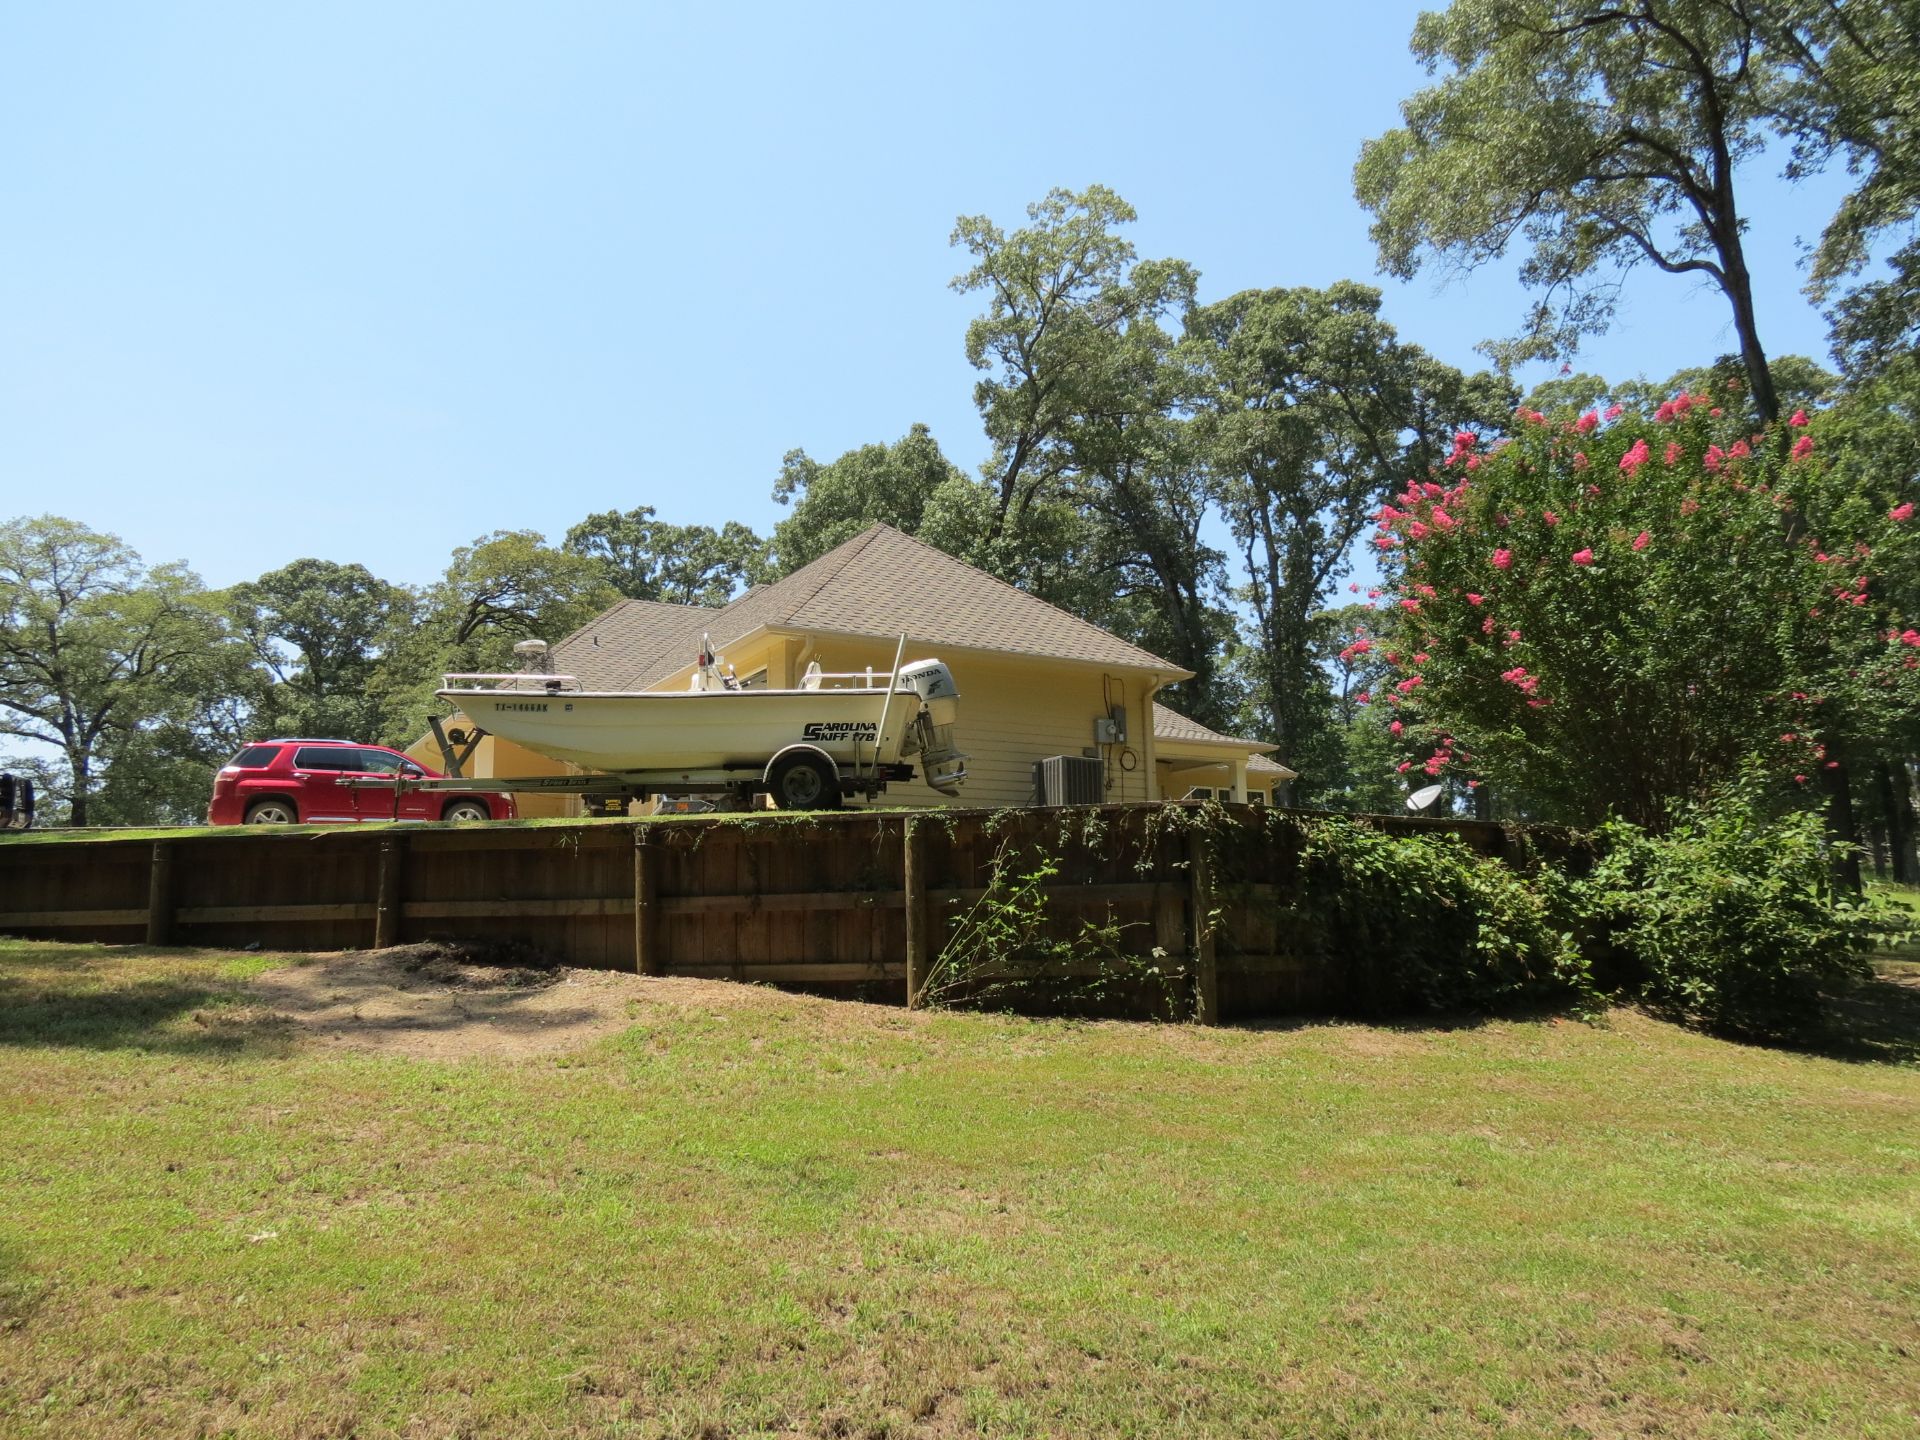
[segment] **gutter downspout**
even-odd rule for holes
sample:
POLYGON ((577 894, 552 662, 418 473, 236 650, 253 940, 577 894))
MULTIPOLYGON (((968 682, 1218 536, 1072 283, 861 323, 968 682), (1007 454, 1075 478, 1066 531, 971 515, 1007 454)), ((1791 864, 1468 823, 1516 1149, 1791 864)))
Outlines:
POLYGON ((1160 792, 1153 718, 1153 709, 1157 695, 1166 683, 1159 675, 1153 674, 1146 692, 1143 720, 1143 768, 1145 772, 1145 798, 1150 801, 1163 801, 1165 797, 1160 792))

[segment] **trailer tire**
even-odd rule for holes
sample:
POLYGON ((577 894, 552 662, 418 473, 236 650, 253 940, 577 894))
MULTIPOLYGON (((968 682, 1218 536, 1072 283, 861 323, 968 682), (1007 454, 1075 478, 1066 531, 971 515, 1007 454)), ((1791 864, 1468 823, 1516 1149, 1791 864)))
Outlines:
POLYGON ((842 797, 837 776, 830 761, 818 754, 803 752, 785 756, 773 765, 768 780, 768 789, 775 807, 781 810, 830 810, 840 808, 842 797))

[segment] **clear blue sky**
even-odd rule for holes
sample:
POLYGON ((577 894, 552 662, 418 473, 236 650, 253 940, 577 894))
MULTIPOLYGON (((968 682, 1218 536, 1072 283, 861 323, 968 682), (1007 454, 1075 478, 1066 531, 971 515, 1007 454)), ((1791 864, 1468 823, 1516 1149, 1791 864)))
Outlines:
MULTIPOLYGON (((650 503, 671 520, 769 525, 783 513, 768 497, 783 452, 798 445, 822 460, 924 421, 963 466, 985 458, 961 337, 977 303, 945 288, 963 262, 947 241, 956 214, 985 212, 1009 226, 1050 186, 1109 183, 1138 207, 1140 253, 1182 256, 1199 266, 1205 300, 1248 288, 1373 277, 1374 261, 1348 177, 1361 140, 1386 128, 1421 75, 1405 50, 1416 3, 646 7, 635 4, 11 4, 0 7, 0 518, 49 510, 122 535, 151 561, 186 559, 212 584, 230 584, 306 554, 361 562, 393 581, 426 581, 454 547, 489 529, 535 527, 554 539, 588 511, 650 503)), ((1721 301, 1695 284, 1649 273, 1635 282, 1620 326, 1581 362, 1604 373, 1661 375, 1733 348, 1721 301)), ((1824 354, 1824 328, 1797 291, 1796 240, 1811 238, 1831 208, 1831 183, 1791 190, 1759 173, 1749 183, 1763 337, 1775 353, 1824 354)), ((1388 314, 1406 336, 1465 366, 1475 340, 1510 327, 1522 304, 1507 275, 1388 287, 1388 314)))

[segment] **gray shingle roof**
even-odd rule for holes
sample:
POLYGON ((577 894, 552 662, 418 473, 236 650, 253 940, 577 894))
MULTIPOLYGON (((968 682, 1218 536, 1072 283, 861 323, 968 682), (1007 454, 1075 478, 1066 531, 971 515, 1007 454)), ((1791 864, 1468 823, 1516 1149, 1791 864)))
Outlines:
POLYGON ((762 628, 825 631, 884 637, 905 632, 914 642, 1154 670, 1174 679, 1185 674, 1179 667, 884 524, 877 524, 776 583, 753 590, 718 610, 625 601, 554 648, 554 669, 579 676, 590 688, 647 688, 689 664, 703 629, 721 649, 762 628))
POLYGON ((1266 752, 1278 748, 1268 743, 1229 736, 1213 730, 1155 700, 1154 707, 1154 733, 1157 738, 1213 745, 1226 745, 1266 752))

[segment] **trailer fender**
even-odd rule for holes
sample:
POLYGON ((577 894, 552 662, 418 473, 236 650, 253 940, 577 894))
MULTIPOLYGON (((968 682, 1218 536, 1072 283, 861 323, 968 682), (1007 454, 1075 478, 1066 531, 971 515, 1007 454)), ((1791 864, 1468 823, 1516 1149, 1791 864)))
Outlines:
POLYGON ((815 745, 804 743, 796 743, 783 748, 772 756, 762 772, 762 786, 770 784, 774 773, 784 760, 798 753, 816 757, 823 762, 834 782, 838 784, 841 779, 839 767, 832 757, 815 745))

